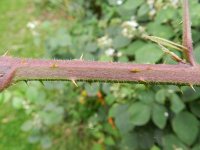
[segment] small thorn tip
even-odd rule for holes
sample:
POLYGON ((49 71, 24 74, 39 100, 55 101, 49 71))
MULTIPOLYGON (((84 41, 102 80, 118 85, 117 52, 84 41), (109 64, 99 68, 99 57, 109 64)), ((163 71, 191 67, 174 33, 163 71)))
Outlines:
POLYGON ((78 86, 75 80, 71 80, 73 84, 77 87, 78 87, 78 86))
POLYGON ((80 57, 81 62, 83 59, 83 53, 80 57))
POLYGON ((43 81, 40 80, 39 82, 44 86, 45 86, 43 81))
POLYGON ((193 85, 191 84, 188 85, 192 88, 192 89, 195 93, 196 91, 193 85))
POLYGON ((1 56, 6 57, 7 56, 9 51, 7 51, 1 56))

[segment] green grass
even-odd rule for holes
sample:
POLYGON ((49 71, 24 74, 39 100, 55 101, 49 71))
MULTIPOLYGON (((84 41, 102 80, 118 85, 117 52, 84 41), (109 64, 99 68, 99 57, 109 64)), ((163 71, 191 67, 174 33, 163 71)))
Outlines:
POLYGON ((31 0, 1 0, 0 3, 0 21, 1 19, 0 26, 0 54, 4 54, 7 50, 11 55, 23 57, 38 57, 41 53, 41 49, 35 46, 33 38, 34 38, 31 32, 27 27, 27 23, 31 21, 34 21, 35 17, 33 13, 34 8, 31 0))
POLYGON ((36 145, 29 144, 27 140, 27 135, 23 132, 21 131, 21 127, 22 123, 29 117, 23 112, 25 111, 15 110, 8 102, 7 106, 6 104, 1 104, 0 107, 0 148, 2 150, 34 150, 38 149, 36 145))
MULTIPOLYGON (((31 11, 31 0, 0 0, 0 54, 4 53, 8 50, 10 55, 18 56, 35 57, 37 56, 37 53, 33 53, 35 47, 33 41, 33 37, 30 31, 26 28, 27 23, 34 17, 31 11)), ((4 104, 0 104, 0 150, 34 150, 38 149, 37 145, 33 145, 28 143, 27 139, 27 135, 21 131, 21 126, 28 117, 23 110, 15 110, 9 102, 4 104)))

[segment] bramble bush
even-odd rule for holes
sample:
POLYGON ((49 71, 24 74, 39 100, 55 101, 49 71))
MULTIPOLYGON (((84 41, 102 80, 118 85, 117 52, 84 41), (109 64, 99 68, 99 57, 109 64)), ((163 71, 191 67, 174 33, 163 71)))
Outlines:
MULTIPOLYGON (((200 150, 199 122, 200 110, 200 88, 195 86, 196 92, 188 87, 180 87, 169 85, 156 85, 105 83, 94 83, 78 82, 78 88, 70 83, 57 82, 53 84, 50 82, 44 82, 44 86, 38 82, 31 82, 29 87, 22 83, 12 88, 17 90, 6 91, 1 94, 1 101, 5 103, 11 99, 14 108, 18 109, 22 109, 30 116, 23 124, 21 129, 29 134, 28 141, 31 143, 40 143, 43 149, 67 149, 118 150, 159 150, 163 149, 168 150, 200 150)), ((83 59, 88 60, 141 63, 160 63, 175 64, 174 60, 163 53, 157 45, 149 41, 143 39, 143 35, 148 34, 168 39, 177 43, 181 43, 182 31, 181 25, 182 17, 182 13, 181 2, 174 0, 86 0, 35 0, 34 10, 42 15, 35 20, 28 23, 28 27, 33 37, 35 45, 39 47, 44 44, 45 49, 44 54, 44 58, 72 59, 78 59, 83 53, 83 59)), ((195 48, 194 52, 197 62, 200 62, 200 45, 198 44, 200 40, 199 32, 200 18, 200 3, 196 0, 190 1, 193 40, 195 48)), ((182 53, 176 52, 180 57, 182 53)))

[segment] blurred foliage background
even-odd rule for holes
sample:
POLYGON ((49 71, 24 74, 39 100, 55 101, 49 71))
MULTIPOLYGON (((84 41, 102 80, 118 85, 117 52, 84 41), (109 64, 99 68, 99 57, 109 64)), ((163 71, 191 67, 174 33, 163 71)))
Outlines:
MULTIPOLYGON (((78 88, 68 82, 44 82, 44 85, 39 82, 28 82, 28 86, 22 81, 0 93, 0 150, 41 150, 45 149, 54 150, 165 150, 200 150, 200 88, 195 87, 196 93, 190 87, 180 87, 168 85, 159 85, 155 86, 138 84, 80 83, 78 88)), ((142 38, 145 34, 157 36, 171 40, 177 43, 181 43, 182 31, 181 23, 182 17, 181 1, 177 0, 0 0, 0 53, 2 54, 7 50, 11 56, 50 59, 77 59, 83 54, 84 60, 90 60, 141 63, 163 63, 172 64, 176 63, 171 58, 163 53, 157 45, 142 38)), ((200 63, 200 3, 196 0, 190 1, 191 8, 192 28, 196 59, 200 63)), ((180 56, 183 54, 175 52, 180 56)))

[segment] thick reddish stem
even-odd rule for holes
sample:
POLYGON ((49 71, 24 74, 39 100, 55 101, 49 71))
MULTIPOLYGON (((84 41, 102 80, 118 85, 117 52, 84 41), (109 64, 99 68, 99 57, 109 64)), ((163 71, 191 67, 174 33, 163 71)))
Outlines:
POLYGON ((163 64, 153 65, 139 64, 121 63, 99 62, 92 61, 70 60, 72 61, 58 60, 46 60, 28 59, 24 59, 5 57, 0 57, 0 74, 2 74, 0 81, 0 91, 7 87, 13 82, 24 80, 57 80, 88 81, 123 82, 144 83, 167 84, 190 85, 200 85, 200 65, 193 66, 185 64, 173 65, 167 65, 163 64))

